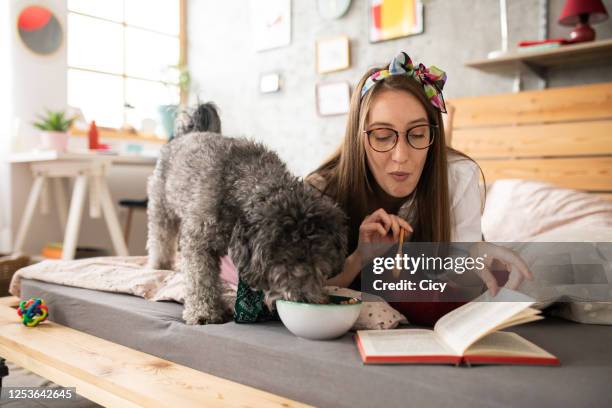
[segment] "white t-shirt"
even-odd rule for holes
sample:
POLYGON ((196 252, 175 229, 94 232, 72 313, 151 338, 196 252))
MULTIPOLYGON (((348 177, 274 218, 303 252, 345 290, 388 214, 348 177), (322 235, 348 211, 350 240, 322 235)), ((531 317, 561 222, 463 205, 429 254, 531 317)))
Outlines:
POLYGON ((453 153, 449 153, 448 160, 448 176, 449 190, 451 205, 451 221, 452 225, 451 234, 451 241, 456 242, 474 242, 482 240, 481 214, 482 202, 480 184, 480 171, 477 165, 471 161, 453 153))

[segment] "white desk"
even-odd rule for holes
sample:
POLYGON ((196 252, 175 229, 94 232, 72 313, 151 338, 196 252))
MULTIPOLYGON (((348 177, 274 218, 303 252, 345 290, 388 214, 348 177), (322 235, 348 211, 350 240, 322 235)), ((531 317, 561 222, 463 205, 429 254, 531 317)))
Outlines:
POLYGON ((53 181, 58 214, 61 224, 64 229, 64 235, 62 259, 74 259, 85 196, 89 185, 89 213, 92 218, 100 217, 102 209, 116 255, 127 256, 128 251, 114 207, 106 179, 109 169, 113 163, 133 165, 155 165, 156 157, 150 156, 112 155, 86 151, 76 152, 35 151, 31 152, 13 154, 9 156, 9 163, 28 163, 34 175, 34 180, 15 242, 14 251, 21 251, 37 205, 40 201, 43 212, 48 212, 49 200, 48 182, 53 181), (75 178, 69 210, 67 208, 64 178, 75 178))

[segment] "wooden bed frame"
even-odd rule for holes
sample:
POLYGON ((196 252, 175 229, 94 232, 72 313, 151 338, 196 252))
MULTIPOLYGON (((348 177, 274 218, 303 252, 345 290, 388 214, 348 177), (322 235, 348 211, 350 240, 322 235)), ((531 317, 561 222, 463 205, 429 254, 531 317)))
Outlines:
POLYGON ((487 183, 500 179, 517 178, 544 181, 562 187, 592 192, 612 199, 612 83, 597 84, 497 95, 462 98, 450 101, 456 109, 453 125, 452 146, 474 158, 482 168, 487 183))
MULTIPOLYGON (((488 183, 501 178, 517 178, 547 181, 560 186, 593 192, 612 198, 612 83, 498 95, 456 99, 450 102, 456 107, 452 145, 477 160, 484 172, 488 183)), ((105 406, 239 406, 306 406, 294 401, 176 364, 48 321, 34 330, 19 324, 15 309, 19 299, 12 297, 0 298, 0 356, 62 386, 75 387, 80 395, 105 406)))

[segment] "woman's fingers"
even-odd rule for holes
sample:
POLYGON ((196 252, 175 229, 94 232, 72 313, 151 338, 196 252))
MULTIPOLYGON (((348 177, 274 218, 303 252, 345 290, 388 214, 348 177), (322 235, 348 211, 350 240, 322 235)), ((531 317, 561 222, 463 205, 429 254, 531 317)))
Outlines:
POLYGON ((406 230, 405 231, 404 239, 406 240, 407 235, 413 233, 413 229, 410 224, 400 217, 395 215, 392 216, 392 217, 394 221, 394 225, 397 226, 397 236, 394 229, 394 239, 397 240, 399 239, 399 235, 402 229, 406 230))
POLYGON ((380 208, 368 216, 364 221, 365 222, 382 222, 384 225, 386 231, 388 231, 391 225, 391 217, 384 209, 380 208))
POLYGON ((533 280, 534 278, 533 274, 529 267, 523 259, 519 256, 515 254, 516 260, 517 258, 517 263, 513 265, 518 268, 521 273, 523 277, 529 280, 533 280))
POLYGON ((505 287, 514 290, 518 289, 525 279, 533 280, 533 275, 525 261, 520 256, 510 249, 485 242, 480 242, 472 247, 470 251, 473 256, 479 256, 488 255, 485 265, 485 271, 481 271, 481 276, 490 289, 494 285, 496 290, 493 294, 497 293, 498 289, 497 282, 489 269, 495 260, 504 265, 506 270, 510 272, 505 287))
POLYGON ((399 216, 395 215, 388 214, 384 209, 380 208, 368 216, 364 219, 364 223, 377 222, 381 222, 388 233, 390 228, 393 232, 393 239, 395 240, 399 239, 400 228, 403 228, 412 233, 414 231, 411 225, 399 216))
POLYGON ((511 266, 512 271, 517 271, 525 279, 533 280, 533 275, 528 266, 522 258, 512 251, 506 248, 498 247, 501 251, 495 255, 508 266, 511 266))
POLYGON ((519 287, 525 278, 524 277, 522 273, 518 272, 513 268, 513 270, 511 271, 507 281, 505 285, 505 287, 510 289, 515 290, 519 287))
MULTIPOLYGON (((365 223, 360 226, 360 233, 364 234, 367 236, 369 236, 374 233, 378 233, 378 234, 381 238, 387 236, 387 232, 380 223, 365 223)), ((366 242, 370 242, 370 241, 366 239, 366 242)))
POLYGON ((393 240, 395 241, 399 240, 400 229, 400 225, 398 221, 398 217, 392 214, 391 219, 391 227, 393 235, 393 240))
POLYGON ((411 233, 414 231, 411 225, 397 215, 388 214, 383 208, 377 210, 365 218, 360 227, 360 235, 364 235, 365 242, 371 242, 372 234, 378 235, 381 241, 388 242, 398 242, 402 227, 406 232, 411 233))
POLYGON ((496 279, 487 266, 486 266, 482 270, 478 272, 479 275, 491 293, 491 295, 495 296, 498 292, 499 291, 499 287, 496 279))
POLYGON ((399 223, 402 228, 406 230, 407 234, 408 232, 413 233, 414 231, 411 225, 406 221, 402 218, 398 216, 397 218, 399 223))

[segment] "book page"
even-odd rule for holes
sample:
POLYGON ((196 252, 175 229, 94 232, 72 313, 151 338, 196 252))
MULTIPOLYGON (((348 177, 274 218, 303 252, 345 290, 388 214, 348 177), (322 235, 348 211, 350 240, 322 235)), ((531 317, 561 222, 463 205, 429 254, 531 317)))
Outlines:
POLYGON ((555 358, 553 355, 515 333, 505 332, 494 332, 482 338, 468 348, 464 354, 466 356, 474 355, 483 356, 510 356, 533 357, 555 358))
POLYGON ((435 325, 434 330, 458 355, 462 355, 465 350, 474 342, 526 309, 534 303, 533 299, 525 295, 502 287, 494 298, 487 292, 471 302, 464 305, 442 317, 435 325))
POLYGON ((541 311, 532 308, 528 308, 522 312, 518 315, 513 317, 509 320, 507 320, 500 325, 497 326, 493 329, 496 331, 504 329, 510 327, 535 321, 544 319, 544 317, 539 314, 541 311), (531 313, 524 314, 529 311, 531 313))
POLYGON ((424 356, 455 355, 454 351, 444 344, 432 330, 418 329, 399 329, 395 330, 358 330, 357 333, 360 341, 365 353, 369 356, 424 356))

